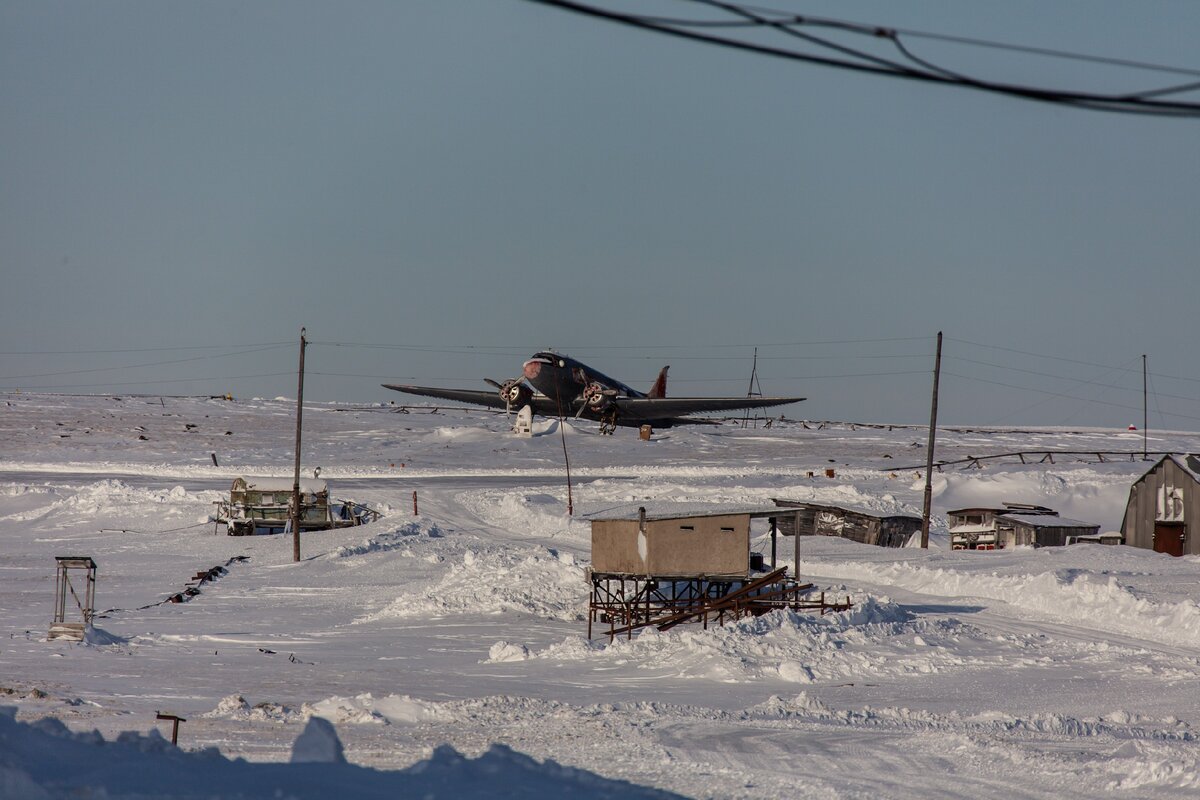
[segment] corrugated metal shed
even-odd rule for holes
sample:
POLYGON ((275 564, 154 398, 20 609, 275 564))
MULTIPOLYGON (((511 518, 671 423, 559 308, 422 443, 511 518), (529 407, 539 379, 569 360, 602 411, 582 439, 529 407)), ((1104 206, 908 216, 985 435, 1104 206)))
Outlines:
POLYGON ((1175 555, 1200 555, 1200 455, 1169 455, 1163 457, 1132 485, 1122 526, 1126 544, 1175 555))

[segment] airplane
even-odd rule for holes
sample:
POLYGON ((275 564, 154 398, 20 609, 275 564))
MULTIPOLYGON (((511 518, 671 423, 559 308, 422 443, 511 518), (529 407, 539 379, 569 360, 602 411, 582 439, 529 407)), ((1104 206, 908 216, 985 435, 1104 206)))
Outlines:
POLYGON ((474 390, 383 384, 385 388, 405 393, 510 410, 530 406, 533 413, 548 417, 572 416, 600 422, 601 433, 612 434, 617 426, 665 428, 681 424, 720 424, 715 421, 684 416, 693 413, 769 407, 804 401, 804 397, 717 397, 667 398, 666 393, 668 367, 663 367, 650 390, 644 393, 616 380, 569 356, 549 350, 535 354, 523 363, 522 376, 501 383, 491 379, 484 379, 498 391, 474 390))

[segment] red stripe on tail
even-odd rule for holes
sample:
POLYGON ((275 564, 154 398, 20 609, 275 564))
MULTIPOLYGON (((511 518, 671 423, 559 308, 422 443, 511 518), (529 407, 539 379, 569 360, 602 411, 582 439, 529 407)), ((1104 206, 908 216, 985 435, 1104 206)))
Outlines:
POLYGON ((667 377, 669 366, 664 366, 660 372, 649 392, 647 397, 652 398, 665 398, 667 387, 667 377))

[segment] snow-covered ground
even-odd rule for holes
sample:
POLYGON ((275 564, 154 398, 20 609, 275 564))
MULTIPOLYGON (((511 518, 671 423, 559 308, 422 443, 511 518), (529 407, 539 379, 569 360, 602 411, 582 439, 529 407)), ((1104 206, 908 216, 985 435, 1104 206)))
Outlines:
MULTIPOLYGON (((605 438, 585 423, 565 423, 576 515, 569 518, 559 422, 539 421, 533 438, 514 437, 504 417, 481 412, 398 413, 389 406, 306 405, 303 475, 318 467, 336 495, 373 505, 387 516, 365 527, 305 534, 298 564, 289 537, 229 537, 208 520, 236 474, 291 476, 295 405, 283 399, 236 400, 11 394, 0 412, 0 705, 16 709, 13 719, 0 712, 0 796, 77 796, 80 785, 115 796, 325 796, 334 784, 348 796, 482 796, 525 786, 527 795, 632 796, 629 784, 696 797, 880 798, 1097 796, 1175 798, 1200 791, 1200 559, 1102 545, 970 553, 946 549, 945 510, 1008 500, 1049 505, 1068 517, 1118 529, 1130 484, 1148 466, 1139 459, 1057 458, 1055 464, 1006 461, 936 475, 932 549, 887 550, 824 537, 801 539, 799 565, 792 564, 790 539, 780 549, 803 578, 855 601, 853 610, 823 617, 780 612, 708 631, 689 625, 614 642, 586 638, 588 513, 644 501, 748 504, 786 496, 919 514, 925 431, 915 427, 777 422, 771 428, 699 427, 658 431, 648 443, 627 429, 605 438), (84 645, 48 640, 57 555, 88 555, 99 563, 96 627, 84 645), (312 729, 334 762, 339 741, 349 764, 287 764, 293 745, 314 716, 333 724, 312 729), (180 753, 157 739, 156 712, 181 715, 180 753), (185 603, 163 602, 215 565, 227 571, 185 603)), ((1141 434, 1125 430, 962 430, 939 432, 939 459, 1028 450, 1141 450, 1141 434)), ((1149 450, 1200 451, 1200 434, 1151 432, 1149 450)), ((769 550, 764 530, 755 528, 755 549, 769 550)))

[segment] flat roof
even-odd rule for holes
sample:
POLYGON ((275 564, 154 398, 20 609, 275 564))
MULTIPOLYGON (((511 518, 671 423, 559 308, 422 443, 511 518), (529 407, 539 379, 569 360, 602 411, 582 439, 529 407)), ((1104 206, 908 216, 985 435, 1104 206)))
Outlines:
POLYGON ((849 504, 818 502, 803 500, 797 500, 785 498, 773 498, 776 502, 797 504, 793 506, 778 506, 782 509, 795 508, 806 508, 836 510, 867 516, 879 519, 892 518, 903 518, 921 520, 921 516, 902 512, 887 512, 849 504))
POLYGON ((1057 511, 1045 507, 1022 504, 1007 504, 1002 507, 980 506, 967 507, 959 509, 948 510, 947 514, 959 515, 976 512, 986 512, 1001 515, 1053 516, 1057 516, 1057 511))
MULTIPOLYGON (((240 476, 235 480, 240 480, 246 483, 246 489, 250 491, 291 492, 294 487, 294 478, 240 476)), ((305 493, 319 493, 327 491, 328 486, 326 481, 317 479, 303 479, 299 480, 300 490, 305 493)))
POLYGON ((1042 514, 1027 515, 1023 514, 1002 514, 996 518, 1015 521, 1032 527, 1043 528, 1071 527, 1090 528, 1099 528, 1099 524, 1075 520, 1061 517, 1042 514))
POLYGON ((753 518, 760 518, 782 516, 789 513, 789 509, 773 505, 749 504, 675 503, 660 501, 653 501, 645 503, 627 504, 608 508, 582 515, 587 520, 639 520, 639 508, 645 508, 647 520, 657 521, 662 520, 738 515, 747 515, 753 518))

